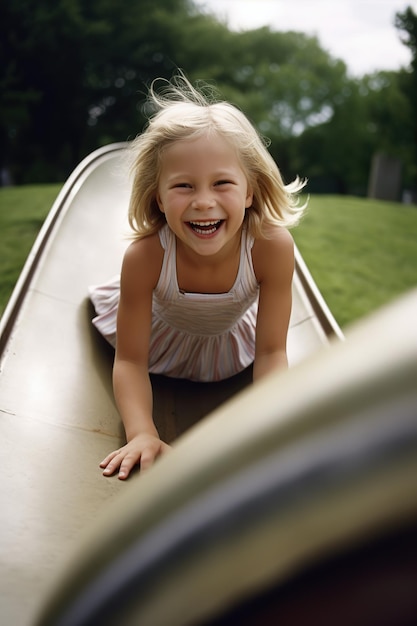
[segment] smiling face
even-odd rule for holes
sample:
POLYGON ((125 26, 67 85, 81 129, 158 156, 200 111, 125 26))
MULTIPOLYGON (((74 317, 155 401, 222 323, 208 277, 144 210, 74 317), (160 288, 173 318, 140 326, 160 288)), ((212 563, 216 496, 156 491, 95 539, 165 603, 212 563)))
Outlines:
POLYGON ((161 167, 158 185, 157 200, 159 208, 165 215, 167 223, 179 241, 199 255, 207 256, 225 253, 239 240, 246 209, 252 205, 252 193, 235 150, 230 143, 216 133, 209 133, 194 139, 177 141, 164 149, 161 159, 161 167))

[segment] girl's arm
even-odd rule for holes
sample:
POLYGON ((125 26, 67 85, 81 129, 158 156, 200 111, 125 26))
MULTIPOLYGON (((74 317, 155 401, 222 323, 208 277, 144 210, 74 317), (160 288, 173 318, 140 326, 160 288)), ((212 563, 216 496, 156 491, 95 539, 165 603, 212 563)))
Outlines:
POLYGON ((113 375, 113 383, 115 398, 124 424, 127 444, 110 454, 99 464, 104 470, 104 475, 108 476, 119 470, 119 478, 126 479, 133 467, 140 463, 142 469, 149 467, 159 455, 170 448, 160 440, 152 416, 152 389, 148 372, 148 360, 152 310, 152 292, 157 283, 161 267, 163 254, 158 236, 147 238, 134 243, 128 249, 124 258, 121 277, 121 288, 117 324, 117 341, 113 375))
POLYGON ((252 253, 255 273, 260 286, 259 304, 257 321, 255 355, 253 375, 254 381, 275 369, 288 367, 286 347, 287 337, 292 304, 292 281, 294 269, 294 244, 291 234, 285 229, 276 227, 270 234, 270 238, 256 240, 252 253))

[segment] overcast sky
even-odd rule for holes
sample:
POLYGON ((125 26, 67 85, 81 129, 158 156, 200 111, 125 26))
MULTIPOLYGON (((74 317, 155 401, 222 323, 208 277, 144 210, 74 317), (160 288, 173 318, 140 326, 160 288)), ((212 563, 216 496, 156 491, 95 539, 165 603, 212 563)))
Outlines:
POLYGON ((194 0, 197 5, 203 6, 225 21, 232 30, 252 29, 267 25, 275 30, 282 31, 295 30, 319 37, 320 45, 334 57, 344 60, 351 75, 359 76, 377 70, 395 70, 409 65, 411 58, 410 50, 400 41, 399 35, 394 25, 395 14, 402 11, 410 5, 417 14, 417 0, 252 0, 194 0))

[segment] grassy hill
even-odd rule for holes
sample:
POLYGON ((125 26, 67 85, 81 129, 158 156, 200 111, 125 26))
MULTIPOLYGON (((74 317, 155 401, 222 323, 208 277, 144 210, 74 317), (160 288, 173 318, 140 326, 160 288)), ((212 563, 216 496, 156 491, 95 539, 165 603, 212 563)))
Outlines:
POLYGON ((0 188, 0 316, 3 311, 11 294, 17 279, 43 222, 60 190, 61 185, 35 185, 15 187, 0 188))
MULTIPOLYGON (((337 196, 312 196, 310 200, 308 212, 302 222, 293 232, 296 243, 333 314, 342 327, 376 309, 417 284, 417 207, 358 198, 337 196)), ((40 227, 60 189, 60 185, 38 185, 0 189, 0 314, 2 313, 40 227)))
POLYGON ((296 243, 335 318, 342 327, 389 302, 402 293, 417 285, 417 206, 386 202, 353 197, 331 196, 313 196, 310 200, 309 209, 303 221, 293 232, 296 243))

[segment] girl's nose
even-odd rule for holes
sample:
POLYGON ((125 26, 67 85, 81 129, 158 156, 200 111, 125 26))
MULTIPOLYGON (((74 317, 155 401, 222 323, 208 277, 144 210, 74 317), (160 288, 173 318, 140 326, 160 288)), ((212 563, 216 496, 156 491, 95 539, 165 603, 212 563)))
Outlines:
POLYGON ((192 202, 192 207, 198 209, 203 210, 211 208, 215 206, 215 200, 209 190, 202 190, 197 192, 196 191, 194 198, 192 202))

